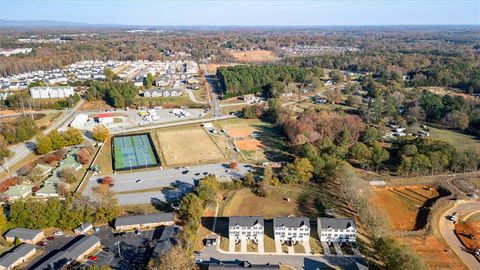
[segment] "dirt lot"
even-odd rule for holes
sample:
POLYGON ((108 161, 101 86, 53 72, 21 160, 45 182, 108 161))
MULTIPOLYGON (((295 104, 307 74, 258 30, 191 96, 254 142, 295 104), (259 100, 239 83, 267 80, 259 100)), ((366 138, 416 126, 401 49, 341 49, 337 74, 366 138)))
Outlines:
POLYGON ((424 226, 428 215, 428 211, 423 210, 423 206, 432 200, 437 198, 441 195, 438 190, 434 188, 430 188, 430 190, 425 186, 409 186, 393 188, 378 188, 374 189, 374 193, 370 200, 371 203, 384 213, 388 220, 392 229, 399 230, 416 230, 420 229, 424 226))
POLYGON ((271 62, 275 61, 279 59, 272 51, 264 50, 252 50, 250 51, 238 51, 230 52, 231 55, 237 60, 241 62, 271 62))
POLYGON ((212 74, 216 74, 217 70, 219 67, 228 66, 233 66, 238 64, 232 63, 225 63, 221 64, 215 63, 211 63, 203 65, 203 68, 208 72, 206 73, 212 74))
MULTIPOLYGON (((440 95, 447 95, 460 96, 467 100, 470 99, 470 100, 474 100, 476 99, 474 96, 464 93, 462 90, 453 88, 445 87, 420 87, 420 90, 427 90, 435 94, 440 95)), ((406 88, 406 90, 410 90, 413 88, 406 88)))
POLYGON ((453 254, 447 251, 447 247, 442 243, 432 236, 429 236, 425 238, 416 237, 414 238, 402 238, 401 241, 408 246, 412 248, 425 263, 432 269, 450 269, 457 270, 464 269, 462 265, 456 258, 453 254))
POLYGON ((160 146, 160 152, 167 166, 183 165, 187 165, 212 162, 224 161, 226 158, 204 129, 199 126, 188 126, 181 128, 177 127, 173 129, 160 129, 155 132, 160 146))
POLYGON ((480 221, 471 221, 473 222, 461 223, 457 223, 455 226, 455 230, 458 237, 466 248, 469 250, 475 250, 479 248, 480 248, 480 221))
POLYGON ((111 109, 113 108, 104 101, 102 100, 97 100, 95 101, 87 101, 82 104, 79 110, 100 110, 111 109))
POLYGON ((259 140, 255 139, 243 139, 245 140, 241 140, 235 141, 235 146, 241 150, 246 151, 255 151, 260 150, 264 148, 264 146, 259 140))

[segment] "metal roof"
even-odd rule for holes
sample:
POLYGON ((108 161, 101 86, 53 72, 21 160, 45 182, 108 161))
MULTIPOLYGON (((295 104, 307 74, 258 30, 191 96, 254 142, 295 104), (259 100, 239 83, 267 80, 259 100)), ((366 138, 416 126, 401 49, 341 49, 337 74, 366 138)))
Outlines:
POLYGON ((85 252, 93 246, 100 242, 100 238, 94 235, 87 235, 83 237, 78 241, 71 246, 66 249, 66 251, 70 253, 73 258, 77 258, 84 254, 85 252))
POLYGON ((318 218, 318 226, 322 229, 332 228, 333 229, 346 229, 351 228, 356 229, 356 227, 355 222, 351 219, 347 219, 327 218, 318 218))
POLYGON ((163 222, 173 222, 174 220, 174 214, 172 213, 158 213, 154 214, 146 215, 126 216, 117 218, 114 225, 115 227, 120 226, 138 225, 145 224, 163 222))
POLYGON ((6 237, 10 237, 14 238, 16 237, 20 239, 28 240, 32 240, 39 234, 43 232, 40 230, 34 230, 30 229, 22 228, 17 227, 17 228, 12 229, 5 234, 4 236, 6 237))
POLYGON ((21 244, 11 252, 7 253, 7 254, 0 258, 0 266, 2 266, 6 268, 9 268, 12 264, 16 262, 20 259, 24 257, 33 250, 35 250, 35 246, 28 244, 21 244))
POLYGON ((237 226, 237 225, 241 227, 251 227, 257 224, 259 224, 262 226, 264 226, 264 218, 259 216, 231 216, 233 217, 229 217, 229 226, 237 226))
POLYGON ((273 219, 274 224, 274 228, 280 227, 293 228, 299 228, 304 225, 311 229, 310 222, 308 218, 304 217, 277 217, 273 219))

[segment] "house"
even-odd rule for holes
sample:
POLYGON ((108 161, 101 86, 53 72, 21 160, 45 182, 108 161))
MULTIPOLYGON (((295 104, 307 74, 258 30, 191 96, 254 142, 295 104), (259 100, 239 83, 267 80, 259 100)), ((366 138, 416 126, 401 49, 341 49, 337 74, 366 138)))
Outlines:
POLYGON ((243 95, 242 99, 247 102, 251 102, 252 103, 257 101, 258 100, 258 96, 257 98, 254 94, 246 94, 248 95, 243 95))
POLYGON ((137 77, 134 82, 134 85, 138 87, 140 87, 144 85, 144 77, 137 77))
POLYGON ((274 227, 274 239, 283 242, 290 242, 294 244, 298 242, 304 243, 309 241, 310 237, 310 228, 311 230, 309 219, 305 217, 277 217, 273 219, 274 227))
POLYGON ((17 237, 21 242, 29 244, 35 244, 44 238, 45 238, 43 231, 39 230, 35 230, 23 228, 16 227, 16 228, 9 230, 4 236, 7 242, 14 242, 17 237))
POLYGON ((74 88, 70 86, 57 86, 53 87, 49 86, 50 87, 32 87, 30 90, 30 94, 33 100, 34 99, 40 99, 59 98, 66 98, 74 95, 74 88))
POLYGON ((3 196, 7 197, 9 199, 14 200, 18 199, 25 198, 31 194, 33 185, 15 185, 9 187, 8 190, 3 193, 3 196))
POLYGON ((101 114, 97 114, 94 119, 95 119, 95 121, 101 124, 105 124, 112 123, 114 122, 113 115, 114 114, 108 113, 99 113, 101 114))
POLYGON ((8 253, 0 258, 0 270, 10 270, 15 268, 19 265, 26 261, 33 256, 36 252, 35 246, 28 244, 21 244, 12 251, 8 253))
POLYGON ((237 260, 233 261, 223 262, 213 263, 213 262, 208 264, 208 268, 206 269, 213 270, 240 270, 244 269, 269 270, 278 270, 280 269, 280 265, 276 264, 252 264, 247 261, 240 261, 237 260))
POLYGON ((161 226, 170 226, 174 225, 174 213, 158 213, 156 214, 129 216, 120 217, 115 220, 114 226, 115 230, 120 231, 124 231, 138 229, 150 229, 155 228, 161 226))
POLYGON ((41 176, 43 176, 47 174, 54 169, 53 168, 52 166, 45 165, 38 163, 40 164, 38 164, 33 168, 41 172, 41 176))
POLYGON ((255 216, 234 216, 229 218, 229 239, 233 239, 237 243, 242 240, 251 241, 258 243, 258 241, 263 241, 264 233, 264 221, 263 217, 255 216))
POLYGON ((97 248, 101 246, 100 238, 96 236, 92 235, 87 235, 85 236, 79 236, 74 239, 66 245, 67 248, 59 251, 34 269, 43 270, 64 269, 64 267, 68 265, 74 261, 83 259, 93 252, 97 248))
POLYGON ((318 234, 322 242, 356 242, 356 226, 353 220, 351 219, 324 218, 318 218, 317 222, 318 226, 318 234))
POLYGON ((80 226, 74 229, 74 232, 79 235, 85 234, 89 231, 93 229, 93 224, 90 222, 84 222, 80 224, 80 226))

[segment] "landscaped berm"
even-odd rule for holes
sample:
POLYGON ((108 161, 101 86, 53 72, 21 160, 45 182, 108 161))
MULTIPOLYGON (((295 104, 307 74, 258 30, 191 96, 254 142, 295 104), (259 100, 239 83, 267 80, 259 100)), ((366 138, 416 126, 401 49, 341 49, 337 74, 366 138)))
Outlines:
POLYGON ((120 171, 159 166, 160 162, 149 133, 146 134, 140 134, 116 136, 112 138, 112 161, 114 170, 120 171))

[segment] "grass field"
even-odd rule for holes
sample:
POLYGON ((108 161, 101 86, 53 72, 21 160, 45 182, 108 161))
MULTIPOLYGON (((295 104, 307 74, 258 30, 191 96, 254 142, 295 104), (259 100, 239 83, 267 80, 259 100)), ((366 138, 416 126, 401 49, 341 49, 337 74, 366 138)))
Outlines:
POLYGON ((264 50, 251 50, 249 51, 238 51, 230 52, 231 55, 237 60, 241 62, 270 62, 275 61, 279 59, 272 51, 264 50))
POLYGON ((159 164, 159 162, 156 158, 153 147, 154 147, 150 142, 148 136, 144 134, 139 135, 135 135, 123 136, 114 137, 112 142, 114 149, 113 148, 114 162, 114 170, 122 170, 131 168, 142 167, 154 166, 159 164))
POLYGON ((384 188, 374 189, 374 193, 370 200, 370 202, 378 209, 384 213, 388 220, 392 229, 401 230, 417 230, 422 228, 425 216, 429 212, 422 211, 423 207, 428 200, 439 197, 440 193, 437 189, 433 188, 429 190, 423 186, 405 186, 407 187, 391 188, 384 188))
POLYGON ((480 152, 480 139, 474 136, 455 132, 453 131, 435 128, 433 127, 429 127, 430 137, 438 139, 450 143, 460 150, 464 150, 471 149, 480 152))
POLYGON ((224 161, 226 158, 222 152, 205 130, 197 125, 192 126, 176 127, 173 129, 160 129, 156 131, 156 136, 158 140, 163 158, 168 166, 180 165, 184 165, 224 161))

